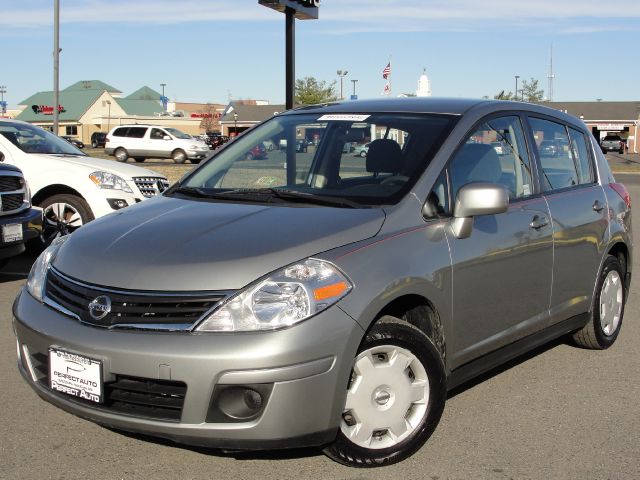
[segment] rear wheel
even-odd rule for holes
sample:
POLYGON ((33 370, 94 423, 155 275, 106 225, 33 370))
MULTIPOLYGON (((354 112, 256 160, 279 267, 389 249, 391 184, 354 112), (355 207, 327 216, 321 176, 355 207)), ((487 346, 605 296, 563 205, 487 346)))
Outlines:
POLYGON ((573 334, 574 341, 580 346, 584 348, 601 350, 609 348, 615 341, 621 328, 626 298, 626 293, 624 283, 624 270, 618 258, 613 256, 608 256, 604 262, 597 281, 590 320, 582 329, 573 334))
POLYGON ((44 219, 43 232, 43 238, 46 245, 49 245, 55 238, 69 234, 88 222, 94 219, 91 209, 85 200, 79 196, 68 194, 58 194, 47 198, 39 205, 43 210, 44 219))
POLYGON ((179 164, 183 164, 187 160, 187 156, 185 152, 181 149, 177 149, 172 153, 171 157, 175 163, 179 164))
POLYGON ((98 146, 97 142, 93 141, 92 142, 91 144, 92 148, 96 149, 94 148, 98 148, 98 146))
POLYGON ((365 151, 361 151, 359 154, 360 157, 366 157, 366 153, 367 154, 365 151))
POLYGON ((357 354, 348 388, 339 432, 335 441, 325 449, 325 454, 334 460, 345 465, 360 467, 374 467, 398 462, 411 455, 422 446, 436 428, 443 410, 446 397, 446 387, 444 369, 441 357, 431 341, 422 331, 410 324, 394 317, 386 316, 379 320, 364 338, 357 354))
POLYGON ((126 162, 129 157, 129 155, 126 149, 122 148, 118 148, 114 153, 114 155, 117 161, 122 162, 126 162))

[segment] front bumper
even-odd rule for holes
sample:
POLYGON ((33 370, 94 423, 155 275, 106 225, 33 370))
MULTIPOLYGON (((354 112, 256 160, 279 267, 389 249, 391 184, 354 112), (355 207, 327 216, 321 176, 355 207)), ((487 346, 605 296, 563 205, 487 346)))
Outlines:
POLYGON ((192 160, 193 159, 201 160, 207 157, 210 153, 210 149, 205 149, 207 150, 187 150, 187 155, 188 159, 192 160))
POLYGON ((114 428, 166 438, 182 443, 232 449, 264 449, 320 445, 331 441, 338 430, 353 358, 364 332, 351 317, 335 306, 315 317, 291 328, 274 332, 234 334, 195 334, 105 330, 84 325, 40 303, 24 290, 14 304, 14 325, 18 346, 18 366, 25 379, 43 399, 71 413, 114 428), (144 415, 126 414, 50 390, 46 374, 38 373, 35 363, 47 358, 48 349, 52 346, 102 361, 104 385, 122 376, 144 379, 183 382, 187 389, 178 421, 157 420, 144 415), (256 385, 268 385, 270 393, 259 416, 249 421, 209 421, 214 389, 223 385, 256 385))
POLYGON ((0 217, 0 226, 12 224, 21 224, 23 236, 22 240, 10 242, 5 242, 0 236, 0 259, 8 258, 20 254, 25 250, 24 243, 37 238, 41 236, 43 225, 43 214, 40 208, 34 207, 18 214, 5 217, 0 217))

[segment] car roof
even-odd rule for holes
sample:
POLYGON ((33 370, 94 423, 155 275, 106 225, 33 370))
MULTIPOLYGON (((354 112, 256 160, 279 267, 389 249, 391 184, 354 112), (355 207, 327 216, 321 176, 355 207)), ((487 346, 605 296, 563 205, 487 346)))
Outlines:
POLYGON ((308 113, 424 113, 457 115, 461 116, 473 111, 481 115, 502 111, 521 111, 537 113, 552 116, 575 125, 585 125, 578 118, 567 114, 559 110, 535 103, 500 100, 460 98, 434 97, 422 98, 418 97, 410 97, 406 98, 391 98, 333 102, 325 104, 299 107, 280 114, 285 115, 308 113))

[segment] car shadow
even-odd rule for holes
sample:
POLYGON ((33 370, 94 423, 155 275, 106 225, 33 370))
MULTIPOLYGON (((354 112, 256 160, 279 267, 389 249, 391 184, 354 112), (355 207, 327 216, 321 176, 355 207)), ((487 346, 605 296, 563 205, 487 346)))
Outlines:
POLYGON ((130 438, 164 446, 172 447, 181 449, 204 455, 223 458, 233 458, 237 460, 291 460, 323 456, 320 447, 315 448, 311 447, 298 448, 250 451, 238 450, 229 449, 229 450, 210 447, 186 445, 162 438, 120 430, 112 427, 104 426, 107 429, 116 433, 130 438))
POLYGON ((480 384, 505 372, 540 355, 561 345, 572 345, 569 336, 563 336, 549 342, 519 356, 478 376, 471 379, 452 389, 448 393, 447 398, 450 399, 480 384))
POLYGON ((0 271, 0 283, 3 283, 24 280, 27 278, 32 265, 35 261, 39 253, 40 252, 30 249, 25 252, 11 259, 7 265, 0 271))

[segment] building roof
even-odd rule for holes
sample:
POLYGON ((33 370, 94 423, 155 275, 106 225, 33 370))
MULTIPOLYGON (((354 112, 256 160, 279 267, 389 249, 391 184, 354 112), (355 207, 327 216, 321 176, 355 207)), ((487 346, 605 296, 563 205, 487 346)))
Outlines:
POLYGON ((275 114, 284 112, 286 109, 285 105, 237 105, 231 104, 227 109, 225 113, 220 120, 222 122, 234 122, 234 113, 238 114, 237 122, 242 123, 257 123, 265 120, 275 115, 275 114))
MULTIPOLYGON (((97 100, 101 96, 103 91, 90 89, 82 90, 70 90, 65 89, 60 91, 59 96, 59 105, 65 109, 59 113, 59 121, 78 121, 85 113, 97 100)), ((31 122, 45 122, 53 120, 53 115, 49 114, 37 113, 33 107, 41 106, 48 106, 53 107, 54 103, 54 91, 39 92, 31 96, 19 104, 27 106, 15 119, 31 122)))
POLYGON ((602 101, 600 102, 543 102, 542 105, 557 109, 579 118, 583 116, 584 120, 605 120, 609 121, 614 120, 636 120, 640 119, 640 101, 615 102, 611 101, 602 101))
POLYGON ((158 92, 147 86, 144 86, 139 89, 124 98, 131 100, 150 100, 159 101, 161 94, 158 92))
POLYGON ((162 111, 162 106, 158 100, 131 99, 127 97, 128 98, 116 98, 115 100, 120 107, 124 110, 127 115, 151 116, 162 111))
POLYGON ((60 91, 76 91, 91 90, 106 91, 110 93, 122 93, 121 91, 99 80, 82 80, 84 81, 79 81, 60 91))

